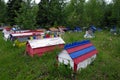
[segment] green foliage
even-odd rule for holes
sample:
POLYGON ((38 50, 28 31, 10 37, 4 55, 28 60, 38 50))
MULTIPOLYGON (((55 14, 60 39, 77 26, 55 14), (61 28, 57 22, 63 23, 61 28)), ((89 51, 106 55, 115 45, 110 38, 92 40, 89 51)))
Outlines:
POLYGON ((67 18, 68 18, 67 20, 68 22, 66 23, 70 23, 67 25, 74 26, 82 26, 82 27, 91 25, 92 24, 96 25, 97 26, 101 26, 102 24, 101 25, 102 20, 104 17, 104 10, 105 4, 104 0, 90 0, 87 2, 84 1, 86 0, 71 0, 69 4, 67 5, 66 10, 67 15, 68 13, 67 18))
POLYGON ((63 8, 64 10, 65 3, 63 1, 65 0, 51 0, 50 3, 50 7, 49 5, 50 9, 50 19, 51 25, 56 25, 54 24, 61 25, 65 25, 63 24, 64 22, 64 13, 63 8))
POLYGON ((111 27, 115 24, 118 28, 120 25, 120 5, 119 7, 120 1, 118 0, 112 0, 113 2, 108 4, 106 1, 107 0, 88 0, 87 2, 84 0, 70 0, 69 2, 65 2, 68 0, 41 0, 39 4, 38 5, 33 2, 30 1, 32 0, 9 0, 6 5, 3 0, 1 0, 0 3, 0 8, 1 6, 0 13, 1 11, 0 18, 0 23, 4 23, 12 25, 19 25, 24 26, 21 28, 32 29, 36 28, 35 26, 49 27, 54 26, 59 26, 63 25, 65 26, 69 26, 72 28, 74 28, 76 26, 87 27, 91 25, 92 24, 98 27, 104 28, 105 27, 111 27))
POLYGON ((47 25, 48 27, 49 23, 48 25, 49 21, 49 0, 40 0, 42 1, 38 4, 39 8, 37 16, 37 24, 41 25, 42 26, 46 26, 47 25))
POLYGON ((65 20, 64 17, 65 19, 64 14, 64 7, 65 5, 64 0, 49 0, 51 1, 47 0, 41 0, 41 2, 37 5, 39 5, 39 9, 37 17, 37 24, 43 26, 49 26, 60 25, 64 25, 65 20))
POLYGON ((117 24, 119 28, 120 24, 120 0, 113 0, 113 4, 114 3, 112 8, 112 12, 111 16, 112 20, 115 24, 112 25, 116 25, 117 24))
POLYGON ((35 29, 36 27, 35 28, 36 22, 36 16, 38 9, 38 8, 37 4, 33 3, 35 2, 31 3, 31 0, 26 1, 28 2, 23 2, 21 5, 21 7, 18 14, 16 11, 17 17, 15 19, 17 24, 23 26, 20 28, 27 29, 35 29))
POLYGON ((85 5, 85 11, 84 15, 86 23, 83 25, 88 24, 86 26, 93 24, 97 26, 100 26, 102 24, 100 23, 103 18, 104 12, 104 1, 94 0, 89 0, 85 5))
POLYGON ((0 23, 6 23, 6 18, 7 20, 6 15, 7 17, 6 12, 6 5, 4 1, 2 0, 0 0, 0 23))
POLYGON ((9 0, 7 4, 7 15, 8 19, 7 17, 7 23, 11 25, 15 25, 16 24, 15 21, 15 17, 17 17, 16 12, 19 13, 19 9, 21 8, 21 3, 24 1, 20 0, 9 0))
POLYGON ((111 19, 112 10, 111 10, 112 8, 112 4, 110 4, 106 5, 107 6, 103 9, 105 10, 104 17, 102 23, 105 27, 106 26, 111 27, 109 26, 113 24, 113 23, 111 19))
POLYGON ((22 28, 30 29, 34 29, 36 25, 37 26, 48 27, 55 26, 59 26, 63 25, 65 26, 69 26, 72 28, 74 28, 76 26, 87 27, 91 25, 92 24, 98 27, 104 28, 105 27, 111 27, 115 24, 118 28, 120 25, 120 7, 119 5, 120 1, 118 0, 113 0, 113 2, 108 4, 106 1, 107 0, 88 0, 87 2, 84 0, 70 0, 69 2, 65 2, 68 0, 41 0, 39 4, 38 5, 33 2, 32 4, 31 0, 9 0, 7 4, 5 4, 3 0, 1 0, 0 5, 1 6, 0 13, 1 11, 0 18, 0 23, 6 23, 12 25, 18 24, 19 25, 23 26, 22 28))
POLYGON ((80 25, 81 22, 79 22, 83 19, 82 16, 83 11, 84 0, 83 1, 83 2, 78 0, 71 0, 70 2, 65 9, 66 9, 67 19, 67 23, 70 23, 67 25, 72 26, 76 26, 80 25))

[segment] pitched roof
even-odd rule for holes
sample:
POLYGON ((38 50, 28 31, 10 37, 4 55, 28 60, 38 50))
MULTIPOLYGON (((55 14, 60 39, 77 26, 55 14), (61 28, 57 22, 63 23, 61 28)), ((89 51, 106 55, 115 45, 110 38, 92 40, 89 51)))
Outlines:
POLYGON ((91 40, 82 40, 84 41, 76 42, 69 44, 65 45, 64 49, 66 50, 75 63, 77 64, 82 61, 92 56, 97 53, 97 51, 93 44, 89 41, 91 40))
POLYGON ((32 33, 12 33, 14 34, 10 34, 15 37, 22 36, 29 36, 34 34, 32 33))
POLYGON ((57 31, 55 32, 59 31, 57 28, 53 27, 48 29, 51 31, 57 31))
POLYGON ((28 36, 41 35, 45 33, 41 32, 21 32, 19 33, 12 33, 11 35, 14 37, 19 37, 28 36))
POLYGON ((32 48, 37 48, 49 46, 57 45, 61 44, 65 44, 65 43, 61 37, 57 37, 55 38, 48 38, 35 40, 29 40, 28 42, 32 48))

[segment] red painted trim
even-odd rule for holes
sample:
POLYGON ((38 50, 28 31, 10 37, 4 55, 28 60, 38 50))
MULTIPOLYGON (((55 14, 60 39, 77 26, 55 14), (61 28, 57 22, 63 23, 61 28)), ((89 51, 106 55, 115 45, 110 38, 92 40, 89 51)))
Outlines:
POLYGON ((89 58, 95 54, 99 53, 98 52, 97 50, 94 50, 90 52, 77 58, 73 59, 73 61, 77 64, 87 59, 88 58, 89 58))
POLYGON ((55 49, 57 48, 55 47, 62 48, 64 47, 64 44, 55 45, 51 46, 42 47, 40 48, 36 48, 32 49, 31 47, 26 44, 27 49, 26 47, 27 50, 26 50, 30 56, 34 56, 36 53, 38 56, 42 56, 45 52, 49 52, 54 50, 55 49))
POLYGON ((6 27, 5 29, 6 31, 10 31, 12 29, 10 27, 6 27))
POLYGON ((56 60, 58 61, 58 56, 56 56, 56 60))
POLYGON ((74 70, 76 73, 77 69, 77 65, 78 64, 74 63, 74 70))
POLYGON ((91 46, 94 44, 91 43, 86 44, 81 46, 78 46, 73 48, 67 49, 67 51, 69 54, 74 52, 77 51, 78 51, 91 46))

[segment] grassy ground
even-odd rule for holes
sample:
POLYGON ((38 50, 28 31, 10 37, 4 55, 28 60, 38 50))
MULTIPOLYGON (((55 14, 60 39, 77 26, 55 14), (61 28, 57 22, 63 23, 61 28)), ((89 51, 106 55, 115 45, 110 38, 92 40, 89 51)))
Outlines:
MULTIPOLYGON (((8 41, 9 42, 5 42, 2 37, 2 34, 0 33, 0 73, 0 80, 76 80, 74 79, 79 80, 119 80, 120 78, 120 38, 119 36, 114 36, 109 34, 111 33, 103 31, 105 32, 96 32, 95 35, 96 36, 93 40, 92 38, 91 41, 96 47, 99 52, 97 57, 95 61, 85 69, 78 71, 74 78, 71 74, 72 73, 71 70, 63 66, 56 67, 56 55, 62 50, 58 50, 58 49, 52 52, 47 53, 41 57, 35 56, 36 57, 31 57, 25 54, 25 46, 21 48, 14 47, 12 46, 12 42, 8 41)), ((66 33, 62 36, 66 43, 70 43, 71 42, 84 40, 83 35, 85 33, 66 33)))

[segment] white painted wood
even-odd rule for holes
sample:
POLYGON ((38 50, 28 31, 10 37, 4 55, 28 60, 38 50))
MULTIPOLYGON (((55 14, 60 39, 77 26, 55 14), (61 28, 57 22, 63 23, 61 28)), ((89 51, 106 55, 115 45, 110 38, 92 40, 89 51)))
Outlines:
POLYGON ((61 37, 58 37, 54 38, 48 38, 35 40, 29 40, 28 42, 32 48, 37 48, 49 46, 61 44, 65 44, 65 43, 61 37))
POLYGON ((23 36, 29 36, 34 34, 32 33, 14 33, 10 35, 14 36, 12 37, 23 36))
POLYGON ((96 56, 96 54, 94 54, 94 55, 87 59, 81 62, 77 65, 77 70, 80 70, 85 68, 95 60, 96 56))
POLYGON ((68 65, 69 63, 70 67, 74 68, 74 63, 72 59, 69 55, 66 50, 63 50, 58 56, 58 61, 61 63, 65 63, 63 64, 68 65))

